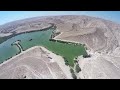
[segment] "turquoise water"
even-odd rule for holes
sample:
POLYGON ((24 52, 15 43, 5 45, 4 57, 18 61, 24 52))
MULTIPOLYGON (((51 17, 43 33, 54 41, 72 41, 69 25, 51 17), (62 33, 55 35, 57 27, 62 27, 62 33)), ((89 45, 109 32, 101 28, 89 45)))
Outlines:
MULTIPOLYGON (((19 53, 19 48, 18 50, 17 46, 13 45, 12 47, 11 44, 18 40, 21 40, 22 42, 26 42, 26 44, 28 44, 28 45, 27 45, 29 49, 29 45, 27 42, 25 41, 27 41, 31 38, 37 39, 39 37, 41 39, 45 39, 44 40, 42 40, 41 44, 46 38, 47 41, 48 39, 48 37, 44 38, 43 37, 45 33, 45 31, 37 31, 39 32, 34 32, 23 34, 18 35, 9 39, 1 44, 0 45, 0 63, 12 57, 13 56, 14 56, 19 53)), ((51 34, 49 32, 53 33, 51 31, 53 30, 49 30, 46 32, 46 36, 48 36, 47 33, 51 34)), ((34 41, 33 42, 34 44, 34 41)))
POLYGON ((24 34, 21 34, 11 38, 4 42, 5 43, 0 44, 0 62, 2 62, 9 58, 14 56, 19 53, 19 49, 15 45, 11 46, 12 43, 18 40, 21 40, 20 45, 22 46, 23 50, 26 50, 31 47, 36 46, 43 46, 49 50, 55 53, 56 54, 62 55, 61 56, 66 58, 68 61, 70 66, 74 66, 74 64, 73 59, 78 56, 81 55, 85 55, 87 54, 85 49, 83 45, 77 45, 64 43, 49 41, 50 38, 52 34, 53 30, 54 29, 49 29, 49 30, 33 32, 24 34), (32 39, 31 41, 29 40, 32 39))

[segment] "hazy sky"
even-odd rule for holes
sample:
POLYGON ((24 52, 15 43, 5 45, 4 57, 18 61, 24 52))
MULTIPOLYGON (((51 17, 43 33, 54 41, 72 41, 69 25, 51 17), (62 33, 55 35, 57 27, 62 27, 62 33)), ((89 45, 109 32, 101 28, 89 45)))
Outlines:
POLYGON ((8 22, 17 20, 31 17, 42 16, 58 15, 85 15, 99 17, 110 20, 112 20, 112 21, 120 23, 120 11, 0 11, 0 25, 8 22))

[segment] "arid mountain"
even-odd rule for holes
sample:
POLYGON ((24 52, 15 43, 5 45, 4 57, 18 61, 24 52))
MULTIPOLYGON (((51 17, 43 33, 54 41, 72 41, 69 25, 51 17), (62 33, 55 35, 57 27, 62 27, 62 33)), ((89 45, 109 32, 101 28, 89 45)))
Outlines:
POLYGON ((64 16, 56 16, 36 17, 28 19, 20 20, 8 23, 0 26, 0 33, 19 33, 28 31, 37 30, 43 28, 48 27, 52 24, 56 25, 57 29, 56 31, 62 33, 54 38, 57 39, 59 39, 73 41, 82 43, 86 45, 88 49, 88 51, 91 55, 91 58, 87 59, 81 58, 79 58, 79 62, 82 69, 82 70, 80 73, 80 78, 120 78, 120 35, 120 24, 107 20, 106 20, 99 18, 81 15, 82 16, 72 15, 66 15, 64 16))

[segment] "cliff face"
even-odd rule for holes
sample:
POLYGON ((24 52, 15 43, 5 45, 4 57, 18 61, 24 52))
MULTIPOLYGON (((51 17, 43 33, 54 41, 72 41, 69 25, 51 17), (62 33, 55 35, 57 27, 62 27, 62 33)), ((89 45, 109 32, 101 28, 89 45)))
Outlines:
POLYGON ((3 33, 10 33, 14 32, 18 33, 27 31, 34 30, 42 28, 47 27, 51 24, 49 23, 54 23, 57 27, 57 31, 61 32, 62 33, 54 38, 59 39, 63 39, 65 40, 74 41, 86 44, 89 50, 90 50, 89 53, 92 54, 92 57, 88 59, 90 59, 90 61, 88 60, 84 61, 84 59, 79 59, 81 60, 80 64, 82 67, 82 74, 80 74, 81 78, 96 78, 98 76, 93 76, 96 75, 101 76, 101 78, 120 78, 119 72, 119 62, 120 58, 119 56, 120 48, 119 50, 120 40, 120 24, 114 23, 114 22, 98 18, 86 16, 82 15, 82 16, 71 15, 68 15, 64 16, 58 16, 40 17, 36 17, 28 19, 21 20, 5 24, 0 26, 0 32, 3 33), (100 71, 101 72, 99 75, 96 70, 99 68, 101 68, 100 71), (87 70, 88 67, 91 70, 87 70), (86 75, 88 77, 83 77, 86 75), (102 74, 101 74, 102 72, 104 73, 102 74), (95 56, 96 58, 93 57, 95 56), (115 66, 118 65, 117 67, 115 66))

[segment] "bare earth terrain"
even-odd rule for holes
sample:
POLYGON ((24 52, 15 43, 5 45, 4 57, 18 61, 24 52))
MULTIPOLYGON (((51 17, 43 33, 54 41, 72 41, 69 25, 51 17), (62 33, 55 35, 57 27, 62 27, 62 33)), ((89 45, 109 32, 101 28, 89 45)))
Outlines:
POLYGON ((53 53, 49 51, 43 47, 38 46, 34 46, 36 47, 33 47, 25 51, 24 51, 20 54, 14 57, 7 61, 6 61, 0 65, 0 78, 3 79, 7 78, 14 79, 25 79, 23 78, 30 79, 65 79, 72 78, 69 70, 69 66, 68 68, 64 63, 64 61, 62 57, 61 56, 57 56, 53 53))
MULTIPOLYGON (((82 43, 86 45, 88 49, 88 53, 92 56, 89 58, 78 57, 80 68, 81 66, 81 72, 77 76, 83 79, 95 79, 99 78, 104 79, 104 78, 109 79, 115 78, 114 79, 120 78, 120 24, 107 20, 100 19, 95 17, 83 16, 68 15, 66 16, 56 16, 42 17, 38 17, 22 20, 20 20, 13 22, 8 23, 0 26, 0 33, 8 34, 9 33, 18 33, 23 32, 30 31, 43 28, 48 27, 51 25, 50 23, 56 24, 57 28, 56 32, 60 32, 62 33, 54 38, 69 41, 78 42, 82 43)), ((42 52, 40 49, 32 49, 34 50, 29 50, 7 61, 0 65, 0 78, 71 78, 70 72, 68 67, 64 65, 64 60, 60 60, 63 58, 57 59, 56 58, 60 57, 55 55, 51 56, 54 60, 50 60, 47 56, 47 54, 42 54, 42 52)))

